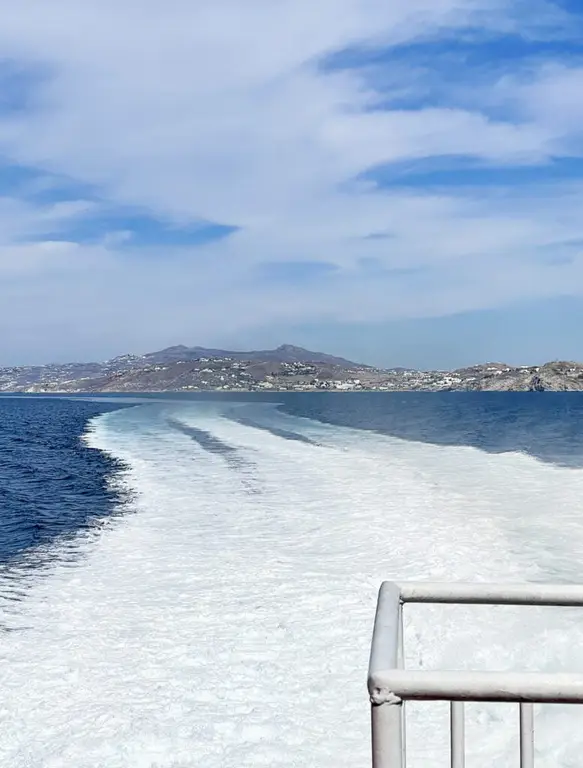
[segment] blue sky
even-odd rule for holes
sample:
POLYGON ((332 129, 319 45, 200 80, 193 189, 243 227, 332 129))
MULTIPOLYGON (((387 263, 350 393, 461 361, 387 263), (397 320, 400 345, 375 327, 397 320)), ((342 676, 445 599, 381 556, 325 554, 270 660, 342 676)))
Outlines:
POLYGON ((106 357, 131 351, 142 352, 176 343, 243 348, 295 343, 383 365, 451 367, 489 359, 524 362, 583 356, 583 111, 583 6, 574 0, 319 0, 199 0, 52 0, 23 0, 4 11, 0 33, 0 365, 106 357))

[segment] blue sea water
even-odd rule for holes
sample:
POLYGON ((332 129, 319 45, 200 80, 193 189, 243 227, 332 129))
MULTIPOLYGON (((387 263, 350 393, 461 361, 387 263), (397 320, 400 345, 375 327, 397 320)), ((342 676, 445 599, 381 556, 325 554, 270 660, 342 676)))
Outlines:
POLYGON ((347 397, 344 393, 284 397, 282 408, 286 413, 355 429, 368 430, 409 440, 447 446, 469 446, 488 452, 522 452, 544 461, 564 466, 583 467, 583 393, 545 393, 543 397, 529 393, 473 393, 355 393, 347 397))
POLYGON ((119 469, 120 465, 115 459, 85 445, 81 438, 90 419, 117 406, 73 400, 41 398, 5 398, 0 398, 0 563, 9 561, 37 548, 44 548, 52 542, 90 528, 104 516, 112 513, 119 498, 118 494, 108 487, 108 477, 119 469))
MULTIPOLYGON (((313 393, 209 394, 89 397, 0 397, 0 764, 17 768, 258 768, 265 765, 345 768, 368 764, 369 723, 364 679, 376 593, 381 579, 583 582, 583 395, 540 393, 313 393)), ((407 664, 429 668, 534 669, 583 673, 583 625, 579 611, 529 612, 410 607, 405 626, 407 664)), ((516 765, 516 722, 488 704, 467 712, 468 768, 516 765)), ((583 736, 575 709, 549 708, 536 715, 539 764, 567 768, 579 765, 583 736)), ((447 711, 421 707, 408 710, 409 768, 447 763, 447 711)))
MULTIPOLYGON (((291 440, 310 442, 310 438, 289 426, 286 430, 273 416, 274 409, 294 417, 398 437, 407 440, 446 446, 469 446, 492 453, 521 452, 548 463, 575 468, 583 467, 583 395, 576 393, 317 393, 207 394, 173 394, 96 398, 0 397, 0 563, 90 527, 119 509, 120 493, 107 482, 122 466, 114 457, 86 445, 81 439, 90 421, 98 415, 139 403, 146 414, 156 412, 156 404, 173 403, 191 404, 220 403, 227 407, 228 416, 240 423, 291 440)), ((208 450, 230 452, 210 435, 169 420, 169 428, 190 430, 191 436, 208 450)))

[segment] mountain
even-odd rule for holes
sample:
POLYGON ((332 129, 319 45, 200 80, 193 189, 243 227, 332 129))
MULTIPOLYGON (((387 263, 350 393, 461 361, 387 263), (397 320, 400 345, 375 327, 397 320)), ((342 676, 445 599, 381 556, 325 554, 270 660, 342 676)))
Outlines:
MULTIPOLYGON (((143 355, 125 354, 103 362, 52 364, 33 366, 0 367, 0 391, 8 392, 63 391, 94 391, 100 387, 107 389, 113 381, 120 386, 129 387, 134 383, 138 391, 146 386, 146 382, 155 383, 163 389, 185 386, 185 380, 204 385, 208 361, 221 362, 222 377, 227 369, 244 364, 250 371, 241 381, 255 381, 257 376, 271 375, 268 366, 274 366, 273 375, 279 372, 278 366, 289 366, 282 372, 288 378, 300 372, 330 378, 332 374, 341 379, 350 371, 374 370, 368 366, 360 365, 345 359, 291 345, 285 344, 273 350, 260 350, 245 352, 179 345, 143 355), (157 373, 153 369, 165 369, 165 374, 157 373)), ((208 384, 217 387, 223 379, 210 377, 208 384)))
POLYGON ((146 354, 141 359, 148 364, 166 364, 174 362, 183 362, 201 359, 229 359, 242 361, 290 363, 318 363, 349 368, 365 368, 369 367, 345 359, 320 352, 311 351, 304 348, 288 344, 283 344, 272 350, 236 351, 201 347, 197 346, 189 347, 182 345, 172 346, 162 350, 146 354))

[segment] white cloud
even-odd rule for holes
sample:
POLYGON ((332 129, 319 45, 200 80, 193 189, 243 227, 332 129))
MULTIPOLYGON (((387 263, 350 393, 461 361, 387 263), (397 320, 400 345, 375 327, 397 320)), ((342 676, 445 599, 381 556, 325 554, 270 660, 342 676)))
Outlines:
POLYGON ((5 196, 0 198, 0 247, 46 234, 56 231, 71 224, 81 217, 95 210, 96 206, 92 201, 82 200, 63 201, 41 205, 28 202, 14 197, 5 196))
POLYGON ((541 66, 533 72, 526 82, 510 77, 504 79, 501 88, 502 93, 507 92, 514 101, 524 117, 542 126, 547 133, 555 138, 554 148, 556 152, 567 154, 571 151, 580 155, 583 150, 583 65, 548 63, 541 66))
MULTIPOLYGON (((315 66, 322 57, 354 42, 413 40, 446 27, 461 26, 493 3, 451 0, 384 3, 379 0, 328 0, 315 6, 307 0, 235 2, 227 0, 199 2, 149 3, 59 0, 49 5, 27 0, 3 14, 0 45, 18 60, 26 58, 49 67, 52 76, 40 91, 38 111, 3 121, 0 131, 6 151, 15 159, 104 185, 111 197, 179 216, 199 216, 247 225, 312 194, 333 193, 335 184, 377 162, 447 153, 456 148, 482 158, 512 159, 519 153, 545 153, 545 138, 533 126, 522 130, 486 121, 481 116, 445 110, 424 110, 415 114, 360 111, 371 96, 353 74, 325 74, 315 66)), ((501 16, 499 10, 488 17, 492 23, 501 16)))
POLYGON ((557 219, 556 187, 536 200, 470 190, 466 193, 386 191, 353 179, 376 164, 460 155, 499 165, 539 163, 573 147, 580 109, 571 103, 581 81, 578 71, 548 65, 525 82, 519 75, 484 91, 485 106, 495 97, 511 104, 515 120, 494 119, 481 112, 478 93, 471 108, 378 109, 380 97, 390 103, 391 92, 379 94, 356 70, 328 71, 320 65, 326 57, 350 45, 393 45, 460 33, 471 26, 477 35, 513 30, 534 38, 560 31, 565 17, 550 2, 527 6, 498 0, 208 0, 84 0, 22 0, 2 10, 0 54, 32 74, 29 109, 0 114, 0 156, 96 187, 110 203, 140 205, 155 215, 186 222, 204 219, 242 227, 233 237, 203 247, 141 256, 123 249, 125 235, 103 232, 103 244, 91 247, 68 243, 24 244, 20 240, 89 212, 84 201, 44 207, 12 199, 0 202, 0 274, 11 276, 9 288, 0 288, 1 313, 32 329, 41 317, 43 334, 75 317, 89 339, 100 333, 142 346, 179 337, 206 340, 237 328, 319 316, 363 319, 398 314, 447 312, 561 290, 572 283, 579 266, 548 267, 533 258, 543 244, 562 252, 565 241, 583 237, 578 218, 582 190, 561 188, 569 202, 557 219), (342 270, 325 282, 296 288, 252 280, 254 266, 265 261, 326 260, 342 270), (363 258, 375 259, 387 269, 430 267, 427 279, 359 274, 357 266, 363 258), (492 265, 513 277, 502 289, 492 265), (362 240, 371 233, 387 233, 388 239, 362 240), (538 104, 552 104, 552 116, 538 104))

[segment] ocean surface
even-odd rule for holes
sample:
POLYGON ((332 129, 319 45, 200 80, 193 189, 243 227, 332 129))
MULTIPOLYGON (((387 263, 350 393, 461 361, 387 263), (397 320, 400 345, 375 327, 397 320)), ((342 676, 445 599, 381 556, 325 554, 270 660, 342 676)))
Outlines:
MULTIPOLYGON (((268 766, 344 767, 369 766, 369 715, 365 679, 376 594, 382 579, 583 582, 583 396, 576 393, 293 393, 257 395, 178 395, 94 398, 0 397, 0 765, 15 768, 229 768, 268 766)), ((583 672, 583 610, 565 609, 411 606, 405 611, 407 666, 440 669, 529 669, 583 672)), ((518 720, 515 706, 474 704, 467 707, 467 766, 518 766, 518 720)), ((536 708, 537 766, 581 766, 583 707, 541 706, 536 708)), ((447 766, 448 706, 430 703, 407 705, 408 766, 447 766)))

